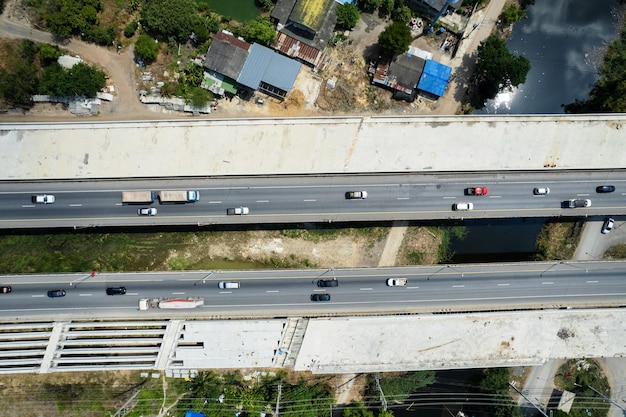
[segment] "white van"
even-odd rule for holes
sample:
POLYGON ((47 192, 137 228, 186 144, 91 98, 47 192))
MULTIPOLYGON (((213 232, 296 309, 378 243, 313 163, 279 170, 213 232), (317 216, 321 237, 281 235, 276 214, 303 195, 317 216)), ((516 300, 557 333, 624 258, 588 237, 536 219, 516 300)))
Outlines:
POLYGON ((218 287, 221 289, 238 289, 240 288, 240 284, 239 282, 231 281, 221 281, 218 283, 218 287))

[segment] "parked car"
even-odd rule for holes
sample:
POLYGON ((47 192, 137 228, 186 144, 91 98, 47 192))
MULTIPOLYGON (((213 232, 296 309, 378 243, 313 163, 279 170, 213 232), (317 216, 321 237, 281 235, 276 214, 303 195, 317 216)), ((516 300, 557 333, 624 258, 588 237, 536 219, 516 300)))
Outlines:
POLYGON ((249 214, 249 208, 247 207, 237 207, 233 208, 228 208, 227 211, 227 215, 245 215, 249 214))
POLYGON ((331 297, 330 294, 325 294, 312 294, 310 297, 311 301, 319 302, 320 301, 330 301, 331 297))
POLYGON ((408 279, 406 278, 389 278, 388 280, 387 278, 386 285, 389 286, 406 286, 408 283, 408 279))
POLYGON ((337 287, 338 285, 338 280, 336 279, 321 279, 317 281, 317 286, 320 287, 337 287))
POLYGON ((607 219, 606 219, 603 225, 601 232, 603 234, 607 234, 611 232, 611 231, 614 227, 614 220, 613 218, 609 218, 607 219))
POLYGON ((350 191, 345 193, 345 198, 348 199, 366 199, 368 195, 367 191, 350 191))
POLYGON ((66 291, 62 289, 57 289, 59 290, 51 290, 47 292, 47 296, 51 298, 59 297, 63 297, 66 295, 66 291))
POLYGON ((547 187, 537 187, 539 188, 534 188, 533 193, 535 195, 547 195, 550 193, 550 189, 547 187))
POLYGON ((615 186, 611 185, 602 185, 604 186, 600 186, 596 187, 596 192, 599 193, 611 193, 615 191, 615 186))
POLYGON ((567 209, 568 208, 577 208, 590 207, 591 205, 591 200, 587 199, 571 199, 566 201, 565 201, 567 209))
POLYGON ((54 203, 56 199, 54 195, 50 195, 44 194, 42 195, 35 195, 31 197, 31 199, 32 203, 39 204, 50 204, 54 203))
POLYGON ((157 209, 153 207, 149 207, 151 208, 141 208, 137 210, 138 215, 153 216, 157 215, 157 209))
POLYGON ((473 203, 456 203, 452 205, 452 210, 457 211, 466 211, 473 210, 473 203))
POLYGON ((470 187, 465 189, 465 195, 474 195, 478 196, 487 195, 488 193, 488 188, 483 186, 479 187, 470 187))
POLYGON ((221 289, 238 289, 240 288, 240 284, 239 282, 231 281, 221 281, 218 283, 218 287, 221 289))
POLYGON ((108 287, 106 290, 106 294, 109 295, 123 295, 127 293, 126 287, 122 286, 118 287, 108 287))
POLYGON ((0 293, 4 294, 11 293, 12 291, 12 287, 10 286, 1 286, 0 289, 0 293))

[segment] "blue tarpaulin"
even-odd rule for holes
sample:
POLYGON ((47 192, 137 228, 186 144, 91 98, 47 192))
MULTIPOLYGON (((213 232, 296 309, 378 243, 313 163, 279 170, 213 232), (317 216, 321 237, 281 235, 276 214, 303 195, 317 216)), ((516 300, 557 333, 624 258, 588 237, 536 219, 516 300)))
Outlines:
POLYGON ((187 409, 185 416, 186 417, 206 417, 205 414, 188 410, 187 409))
POLYGON ((419 82, 417 88, 421 90, 435 95, 439 97, 443 96, 444 93, 450 79, 452 69, 450 67, 432 60, 427 60, 419 82))

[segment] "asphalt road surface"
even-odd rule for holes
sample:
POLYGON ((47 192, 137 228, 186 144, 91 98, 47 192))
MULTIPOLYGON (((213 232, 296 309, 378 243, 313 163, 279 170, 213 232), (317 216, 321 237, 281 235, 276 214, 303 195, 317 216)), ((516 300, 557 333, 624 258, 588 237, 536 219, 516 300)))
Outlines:
POLYGON ((96 318, 113 317, 237 317, 241 318, 280 317, 293 314, 308 316, 423 312, 506 310, 521 308, 556 308, 618 306, 626 305, 626 262, 603 262, 577 263, 558 262, 554 263, 527 263, 507 265, 461 265, 395 268, 334 270, 280 270, 99 274, 36 275, 0 276, 0 284, 12 286, 12 294, 0 294, 0 315, 7 320, 38 317, 96 318), (175 298, 204 297, 206 305, 192 310, 160 310, 138 311, 138 300, 151 297, 175 298), (404 277, 408 279, 407 287, 388 287, 385 281, 391 277, 404 277), (338 287, 322 288, 317 286, 317 279, 336 279, 339 283, 338 287), (126 295, 107 296, 105 290, 115 286, 126 286, 126 295), (219 281, 235 281, 240 283, 240 289, 218 289, 219 281), (65 288, 66 297, 48 298, 46 291, 65 288), (331 294, 329 302, 312 302, 311 294, 331 294))
POLYGON ((267 223, 453 219, 466 218, 580 216, 616 215, 626 214, 626 171, 591 172, 564 172, 513 172, 400 175, 300 176, 181 179, 149 179, 124 181, 0 182, 0 228, 90 227, 101 226, 195 225, 241 223, 267 223), (200 201, 187 204, 161 204, 157 201, 150 205, 159 209, 156 216, 137 216, 137 209, 150 204, 122 204, 121 190, 200 190, 200 201), (592 207, 575 209, 563 208, 563 202, 574 198, 592 200, 592 207), (55 194, 55 204, 33 204, 30 199, 34 194, 55 194), (484 196, 464 195, 465 188, 485 185, 490 191, 484 196), (226 216, 227 208, 247 206, 250 214, 244 216, 226 216), (347 191, 367 191, 367 198, 350 200, 345 197, 347 191), (596 193, 596 185, 616 185, 616 192, 604 194, 596 193), (473 211, 452 211, 453 203, 473 203, 473 211), (549 187, 549 195, 533 195, 535 187, 549 187))

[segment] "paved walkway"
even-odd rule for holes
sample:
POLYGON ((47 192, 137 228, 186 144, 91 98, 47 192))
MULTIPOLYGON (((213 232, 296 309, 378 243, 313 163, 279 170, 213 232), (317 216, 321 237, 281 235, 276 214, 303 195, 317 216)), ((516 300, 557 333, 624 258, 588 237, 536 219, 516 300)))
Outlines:
POLYGON ((407 230, 409 222, 407 221, 395 221, 390 229, 385 245, 378 264, 379 267, 391 266, 395 266, 398 253, 407 230))

